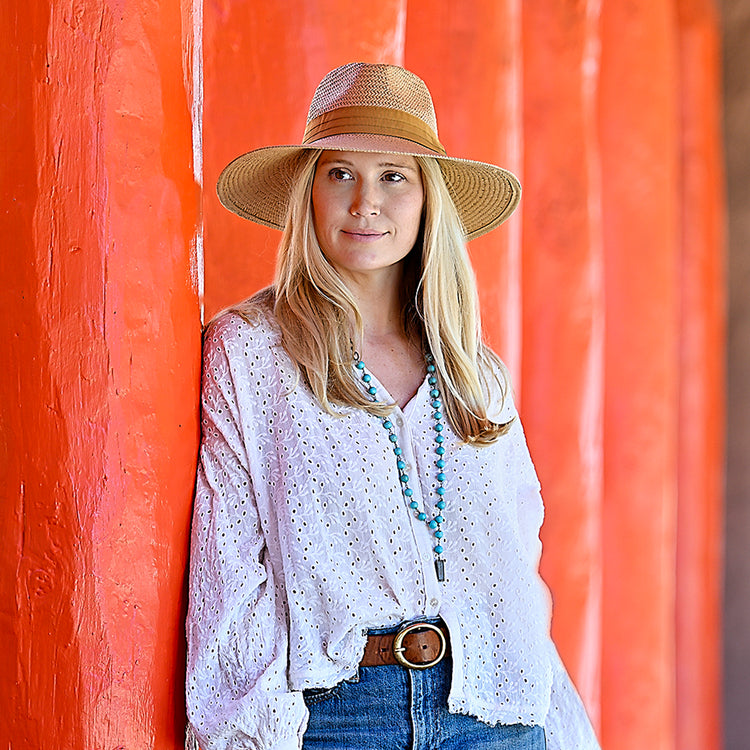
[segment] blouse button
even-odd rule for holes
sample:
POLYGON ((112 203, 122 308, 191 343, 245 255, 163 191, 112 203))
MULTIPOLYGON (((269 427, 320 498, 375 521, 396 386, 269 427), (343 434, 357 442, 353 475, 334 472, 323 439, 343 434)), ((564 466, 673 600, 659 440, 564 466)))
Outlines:
POLYGON ((431 607, 435 608, 436 607, 437 607, 439 603, 437 599, 436 598, 432 598, 429 603, 431 607))

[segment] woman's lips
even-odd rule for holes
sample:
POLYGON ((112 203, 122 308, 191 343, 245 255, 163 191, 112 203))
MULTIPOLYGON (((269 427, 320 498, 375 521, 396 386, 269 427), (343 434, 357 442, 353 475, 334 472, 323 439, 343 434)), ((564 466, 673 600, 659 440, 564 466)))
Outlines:
POLYGON ((353 239, 363 241, 373 241, 383 237, 388 233, 386 232, 380 232, 372 230, 342 230, 342 233, 353 239))

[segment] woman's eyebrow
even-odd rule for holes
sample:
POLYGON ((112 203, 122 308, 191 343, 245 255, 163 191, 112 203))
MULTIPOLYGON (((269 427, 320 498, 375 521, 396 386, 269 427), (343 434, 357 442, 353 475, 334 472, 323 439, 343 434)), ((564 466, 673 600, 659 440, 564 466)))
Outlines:
POLYGON ((416 171, 417 167, 407 164, 403 163, 391 162, 382 162, 377 165, 380 167, 396 168, 406 170, 411 170, 416 171))
MULTIPOLYGON (((391 162, 379 162, 377 166, 381 168, 397 168, 399 169, 416 171, 417 167, 405 163, 391 162)), ((336 164, 351 167, 356 165, 352 162, 344 158, 332 157, 321 161, 325 165, 332 165, 336 164)))

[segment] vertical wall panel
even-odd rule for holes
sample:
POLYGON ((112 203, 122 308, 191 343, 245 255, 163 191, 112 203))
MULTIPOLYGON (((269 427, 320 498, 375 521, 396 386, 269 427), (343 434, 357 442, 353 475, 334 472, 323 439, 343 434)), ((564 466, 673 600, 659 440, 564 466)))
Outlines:
POLYGON ((598 2, 574 4, 558 0, 531 0, 523 3, 524 161, 523 240, 523 415, 532 453, 538 467, 547 510, 543 533, 545 548, 542 570, 556 600, 552 634, 595 722, 599 714, 601 634, 601 507, 602 500, 603 298, 600 167, 596 122, 596 99, 599 67, 598 2))
MULTIPOLYGON (((716 137, 701 127, 699 108, 716 106, 693 91, 702 55, 679 29, 675 3, 569 3, 538 0, 452 4, 407 0, 371 7, 369 23, 347 22, 337 1, 317 2, 295 14, 282 0, 270 4, 230 3, 209 8, 207 26, 208 69, 207 170, 207 277, 209 314, 270 281, 278 233, 252 226, 221 211, 212 193, 219 167, 246 148, 299 138, 307 104, 317 79, 331 66, 356 59, 402 62, 427 80, 434 95, 442 139, 449 152, 503 164, 520 174, 524 187, 522 210, 504 228, 471 244, 488 338, 511 366, 530 442, 543 483, 547 508, 543 569, 556 601, 554 635, 595 720, 600 708, 605 747, 676 746, 675 709, 695 723, 710 722, 710 707, 695 717, 698 683, 714 663, 684 665, 678 674, 674 650, 695 631, 685 625, 698 602, 686 596, 698 572, 715 581, 717 532, 698 533, 695 514, 681 506, 678 537, 678 492, 700 477, 717 480, 717 465, 695 459, 697 444, 678 437, 678 424, 696 391, 715 375, 708 364, 691 383, 682 383, 680 356, 690 358, 711 324, 719 283, 705 259, 715 240, 709 225, 694 235, 693 262, 680 257, 686 215, 694 222, 712 221, 681 187, 681 148, 699 152, 692 174, 710 168, 716 137), (678 578, 677 554, 692 562, 693 570, 678 578), (714 281, 696 281, 707 268, 714 281), (695 142, 694 127, 709 140, 695 142)), ((717 616, 707 597, 705 622, 717 616)), ((706 97, 716 86, 705 80, 706 97)))
POLYGON ((3 108, 2 233, 15 239, 12 252, 2 253, 2 333, 7 345, 1 382, 3 533, 0 633, 2 638, 0 745, 22 748, 179 747, 183 738, 183 593, 189 516, 197 445, 197 401, 200 331, 193 251, 199 198, 192 172, 189 71, 183 69, 191 39, 190 6, 143 0, 122 7, 115 2, 3 3, 0 33, 11 106, 3 108))
MULTIPOLYGON (((7 342, 0 388, 2 395, 0 440, 2 475, 2 530, 0 597, 2 639, 0 701, 4 707, 0 725, 0 741, 7 747, 17 738, 20 747, 43 747, 43 711, 56 713, 55 728, 59 741, 66 742, 81 734, 81 716, 77 712, 58 710, 47 702, 55 692, 63 702, 72 701, 78 686, 81 652, 74 640, 76 621, 67 596, 76 563, 75 536, 65 533, 78 523, 70 503, 72 480, 49 460, 63 453, 69 440, 67 424, 60 419, 49 371, 49 327, 38 311, 44 289, 37 270, 48 254, 36 244, 35 206, 45 197, 37 181, 37 149, 43 148, 46 138, 43 121, 40 129, 36 113, 49 105, 39 97, 49 86, 46 37, 51 11, 43 6, 23 19, 11 4, 2 4, 0 54, 10 75, 0 77, 3 99, 16 105, 0 111, 3 124, 0 220, 4 237, 14 237, 14 250, 0 254, 3 342, 7 342), (33 651, 54 670, 38 670, 30 655, 33 651), (54 614, 55 634, 45 633, 41 626, 52 621, 54 614), (65 649, 55 650, 55 637, 71 644, 65 649)), ((84 486, 93 484, 94 467, 84 467, 80 481, 84 486)), ((89 437, 94 453, 101 442, 93 429, 89 437)), ((100 399, 88 393, 79 395, 99 403, 100 399)), ((101 359, 99 352, 89 351, 92 360, 101 359)))
POLYGON ((677 723, 675 746, 681 750, 702 750, 721 747, 721 707, 720 640, 723 466, 724 444, 724 328, 723 177, 721 170, 718 22, 713 2, 705 0, 681 0, 678 4, 680 66, 681 138, 681 283, 680 392, 678 487, 676 678, 677 723))
POLYGON ((605 284, 604 537, 602 697, 602 741, 607 750, 629 750, 639 747, 667 750, 675 747, 675 531, 677 500, 678 324, 678 222, 679 216, 678 157, 679 150, 677 41, 672 3, 640 1, 602 4, 602 54, 599 116, 605 260, 605 284))
MULTIPOLYGON (((518 0, 471 0, 463 3, 459 14, 454 3, 413 0, 408 5, 405 64, 427 82, 433 96, 437 113, 440 139, 449 154, 502 165, 522 177, 520 7, 518 0)), ((520 352, 520 217, 518 213, 502 228, 472 242, 469 249, 477 276, 485 331, 488 340, 507 362, 519 388, 520 352)))

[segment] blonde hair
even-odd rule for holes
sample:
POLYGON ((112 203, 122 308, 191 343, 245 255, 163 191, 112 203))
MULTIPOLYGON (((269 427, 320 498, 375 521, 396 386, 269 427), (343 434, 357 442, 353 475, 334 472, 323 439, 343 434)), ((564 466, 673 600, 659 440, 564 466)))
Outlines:
MULTIPOLYGON (((458 435, 465 441, 481 445, 491 443, 507 431, 509 425, 494 422, 487 416, 494 382, 504 396, 508 386, 504 365, 482 341, 475 280, 465 245, 463 229, 437 162, 429 157, 416 157, 422 172, 425 200, 422 227, 414 249, 405 260, 402 290, 403 329, 417 339, 433 356, 443 400, 443 410, 458 435)), ((247 318, 255 318, 259 307, 272 306, 284 347, 325 411, 337 414, 336 406, 355 406, 383 416, 393 407, 368 400, 352 370, 352 337, 362 335, 363 322, 356 303, 346 285, 324 255, 314 231, 311 196, 319 150, 312 150, 302 163, 290 199, 285 230, 279 248, 274 286, 257 294, 234 309, 247 318)))

